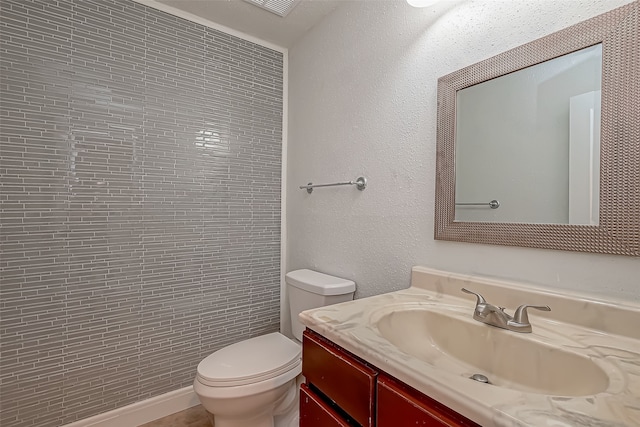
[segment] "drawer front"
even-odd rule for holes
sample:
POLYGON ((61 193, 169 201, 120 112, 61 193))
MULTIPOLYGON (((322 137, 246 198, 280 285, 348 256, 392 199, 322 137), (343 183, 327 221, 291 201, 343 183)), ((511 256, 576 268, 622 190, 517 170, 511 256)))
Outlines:
POLYGON ((375 388, 377 371, 365 365, 347 353, 316 334, 307 330, 304 334, 303 341, 303 364, 302 371, 307 383, 313 385, 336 404, 360 425, 372 427, 376 424, 374 420, 375 388))
POLYGON ((340 415, 311 391, 306 384, 302 384, 300 390, 300 427, 350 427, 348 423, 342 419, 340 415))
POLYGON ((416 390, 385 375, 380 375, 377 380, 377 427, 407 427, 412 426, 441 427, 482 427, 472 421, 434 400, 416 390))

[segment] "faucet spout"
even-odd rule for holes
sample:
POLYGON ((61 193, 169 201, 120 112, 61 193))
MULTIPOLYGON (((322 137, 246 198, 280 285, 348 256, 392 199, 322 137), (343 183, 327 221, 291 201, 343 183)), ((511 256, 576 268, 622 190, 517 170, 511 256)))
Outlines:
POLYGON ((513 317, 506 313, 502 307, 498 307, 492 304, 486 303, 480 305, 476 305, 474 312, 474 319, 487 324, 498 327, 505 328, 509 322, 513 320, 513 317))

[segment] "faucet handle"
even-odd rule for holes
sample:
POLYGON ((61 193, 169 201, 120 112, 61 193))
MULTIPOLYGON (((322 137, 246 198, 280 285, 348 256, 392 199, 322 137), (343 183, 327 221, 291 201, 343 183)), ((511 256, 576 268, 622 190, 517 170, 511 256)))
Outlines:
POLYGON ((517 323, 524 324, 530 324, 528 317, 527 309, 532 308, 543 311, 551 311, 550 306, 542 306, 523 304, 518 307, 515 312, 513 316, 513 321, 517 323))
POLYGON ((487 303, 484 297, 480 294, 469 290, 464 288, 461 288, 461 292, 462 291, 466 293, 475 295, 477 297, 477 301, 476 305, 487 303))

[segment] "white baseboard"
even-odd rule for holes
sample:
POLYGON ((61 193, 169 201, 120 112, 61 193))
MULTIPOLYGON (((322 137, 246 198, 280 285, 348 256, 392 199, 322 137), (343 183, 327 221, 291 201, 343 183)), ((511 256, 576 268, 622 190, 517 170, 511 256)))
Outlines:
POLYGON ((192 385, 184 388, 177 390, 123 407, 63 426, 64 427, 135 427, 189 408, 197 405, 200 403, 193 390, 192 385))

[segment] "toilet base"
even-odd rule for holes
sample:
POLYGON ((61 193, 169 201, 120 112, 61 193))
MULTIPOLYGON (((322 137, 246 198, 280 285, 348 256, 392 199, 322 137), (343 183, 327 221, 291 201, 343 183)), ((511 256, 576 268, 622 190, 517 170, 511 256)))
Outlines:
MULTIPOLYGON (((242 427, 248 425, 255 426, 264 425, 276 427, 299 427, 299 410, 297 407, 288 413, 271 417, 271 424, 269 424, 269 420, 265 420, 263 424, 254 424, 254 420, 250 420, 251 424, 246 424, 248 420, 219 420, 218 423, 215 423, 213 414, 207 412, 212 427, 236 426, 238 425, 242 427)), ((261 420, 255 420, 255 422, 259 423, 261 420)))
MULTIPOLYGON (((296 393, 295 405, 288 412, 278 415, 274 416, 274 427, 299 427, 299 393, 296 393)), ((297 390, 299 391, 299 387, 297 390)))
POLYGON ((299 379, 301 375, 273 389, 253 395, 235 399, 216 399, 208 398, 205 394, 207 388, 195 381, 194 388, 203 406, 212 418, 214 427, 298 427, 298 422, 299 379))
POLYGON ((253 418, 247 419, 231 419, 213 415, 213 421, 212 423, 213 427, 250 427, 248 426, 257 427, 275 427, 274 423, 274 419, 272 415, 267 413, 253 418))

